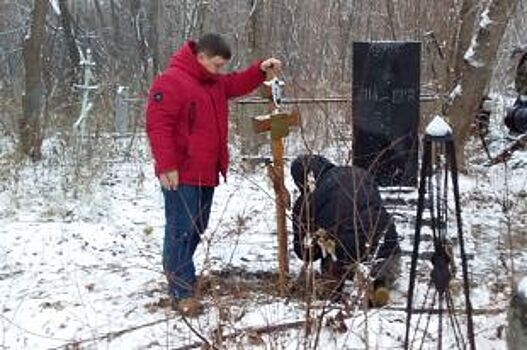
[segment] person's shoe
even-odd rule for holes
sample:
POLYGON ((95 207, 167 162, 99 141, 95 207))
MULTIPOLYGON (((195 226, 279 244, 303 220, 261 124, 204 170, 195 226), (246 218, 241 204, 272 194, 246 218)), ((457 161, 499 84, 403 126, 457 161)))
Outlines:
POLYGON ((372 288, 369 293, 369 302, 371 307, 382 307, 388 304, 390 297, 390 292, 388 287, 385 281, 381 280, 375 280, 373 284, 372 288))
POLYGON ((189 297, 183 299, 175 300, 175 304, 174 306, 175 310, 179 312, 182 316, 194 318, 202 314, 204 309, 202 304, 197 298, 193 297, 189 297))
POLYGON ((373 292, 370 296, 371 307, 382 307, 388 304, 390 296, 389 289, 385 287, 379 287, 375 289, 374 290, 373 292))

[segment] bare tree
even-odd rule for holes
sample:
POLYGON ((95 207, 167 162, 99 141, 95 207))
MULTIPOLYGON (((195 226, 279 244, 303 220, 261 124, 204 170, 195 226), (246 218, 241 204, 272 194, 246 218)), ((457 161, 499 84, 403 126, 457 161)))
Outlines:
MULTIPOLYGON (((464 54, 470 45, 473 33, 474 33, 475 21, 479 12, 478 2, 473 0, 463 0, 458 17, 459 19, 457 38, 454 42, 454 50, 452 50, 453 62, 447 62, 451 68, 454 76, 459 76, 464 63, 464 54)), ((452 80, 447 83, 451 84, 452 80)))
MULTIPOLYGON (((204 31, 212 30, 223 34, 235 43, 235 54, 232 61, 233 69, 267 55, 276 55, 284 61, 283 77, 287 83, 286 92, 288 96, 306 96, 349 95, 351 78, 351 45, 353 41, 384 40, 388 39, 424 41, 422 83, 442 97, 458 83, 464 92, 445 109, 461 135, 466 132, 464 119, 469 126, 480 98, 489 84, 489 72, 499 71, 500 77, 495 80, 504 89, 507 59, 504 49, 499 52, 499 65, 495 58, 497 43, 503 41, 502 48, 523 42, 525 22, 519 13, 515 17, 516 28, 509 26, 506 37, 502 38, 511 8, 520 0, 419 0, 385 0, 377 3, 365 0, 330 0, 322 3, 312 0, 220 0, 142 1, 94 0, 85 2, 60 0, 61 16, 49 16, 50 29, 57 24, 62 30, 58 31, 54 45, 45 46, 49 77, 58 83, 50 99, 50 114, 60 114, 59 118, 70 116, 77 106, 71 102, 68 74, 70 69, 78 68, 78 42, 91 47, 105 91, 112 91, 116 84, 128 86, 135 105, 131 110, 142 114, 141 100, 136 98, 146 90, 151 79, 166 63, 170 54, 188 38, 199 36, 204 31), (485 62, 485 67, 472 67, 463 57, 470 48, 475 48, 477 61, 485 62), (491 22, 481 30, 479 16, 483 11, 491 22), (222 16, 211 15, 222 10, 222 16), (477 37, 472 46, 474 31, 477 37)), ((15 86, 22 86, 22 58, 23 24, 28 16, 26 5, 30 0, 1 4, 0 39, 0 71, 5 72, 3 80, 10 89, 0 90, 1 97, 8 98, 15 86)), ((324 129, 324 137, 335 138, 342 130, 332 128, 338 123, 349 123, 351 116, 348 104, 332 105, 332 117, 319 120, 310 116, 327 107, 319 104, 314 108, 306 108, 304 122, 310 134, 309 139, 321 139, 315 136, 324 129), (347 120, 339 120, 340 116, 347 116, 347 120)), ((113 99, 102 92, 95 99, 94 112, 113 99)), ((442 109, 440 102, 423 104, 424 116, 442 109)), ((244 106, 238 110, 241 117, 261 113, 244 106)), ((248 143, 253 134, 245 134, 241 139, 248 143)), ((244 120, 240 118, 240 125, 247 126, 244 120)))
MULTIPOLYGON (((391 38, 391 40, 396 40, 397 38, 397 31, 395 25, 395 13, 393 0, 386 0, 386 7, 387 13, 386 17, 387 21, 387 24, 390 30, 391 38)), ((421 16, 416 16, 419 17, 421 16)))
POLYGON ((142 21, 143 13, 140 0, 130 0, 131 18, 132 28, 134 31, 137 45, 137 49, 141 63, 141 76, 143 80, 142 84, 146 83, 148 70, 148 60, 147 47, 143 23, 142 21))
POLYGON ((23 114, 19 122, 20 144, 20 150, 34 160, 39 160, 41 157, 41 146, 42 138, 40 128, 40 120, 42 113, 43 103, 42 99, 43 93, 43 86, 41 77, 42 71, 42 45, 44 41, 46 29, 45 21, 49 5, 49 1, 43 1, 35 0, 33 3, 30 31, 26 37, 23 50, 25 73, 25 92, 23 98, 23 114))
POLYGON ((110 9, 112 21, 113 33, 113 40, 115 45, 118 45, 120 36, 120 24, 118 10, 116 3, 115 5, 115 0, 110 0, 110 9))
MULTIPOLYGON (((452 92, 451 97, 444 109, 454 125, 454 135, 458 144, 457 149, 457 157, 460 164, 464 165, 464 146, 470 135, 471 126, 478 109, 481 99, 490 80, 495 64, 498 47, 507 27, 509 20, 519 1, 515 0, 492 0, 481 13, 480 20, 469 40, 465 37, 460 36, 458 47, 463 48, 463 43, 470 42, 467 50, 463 51, 463 63, 459 70, 457 78, 457 84, 452 92)), ((470 31, 462 30, 460 35, 467 35, 470 31)))
POLYGON ((105 27, 105 23, 103 11, 102 12, 101 6, 99 0, 93 0, 94 5, 96 9, 100 24, 103 27, 105 27))
POLYGON ((159 60, 159 43, 158 39, 159 15, 160 0, 151 0, 149 10, 149 22, 150 26, 149 35, 149 45, 152 62, 152 75, 155 76, 160 71, 159 60))
POLYGON ((72 21, 72 17, 66 0, 59 0, 60 15, 61 19, 61 23, 63 28, 71 66, 70 67, 70 82, 74 83, 78 81, 78 74, 80 61, 80 57, 79 50, 76 43, 76 37, 72 21))
POLYGON ((252 59, 262 57, 263 53, 265 49, 265 38, 264 13, 265 7, 264 9, 265 0, 249 0, 249 4, 250 10, 248 22, 247 31, 248 44, 250 55, 252 59))

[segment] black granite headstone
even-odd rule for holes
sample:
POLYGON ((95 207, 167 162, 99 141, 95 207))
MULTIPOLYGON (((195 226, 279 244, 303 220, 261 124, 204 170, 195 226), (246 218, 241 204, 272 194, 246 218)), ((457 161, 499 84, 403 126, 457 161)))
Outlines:
POLYGON ((418 153, 418 137, 420 78, 420 42, 354 42, 353 47, 353 71, 352 98, 353 120, 353 164, 374 171, 379 186, 417 186, 418 153))

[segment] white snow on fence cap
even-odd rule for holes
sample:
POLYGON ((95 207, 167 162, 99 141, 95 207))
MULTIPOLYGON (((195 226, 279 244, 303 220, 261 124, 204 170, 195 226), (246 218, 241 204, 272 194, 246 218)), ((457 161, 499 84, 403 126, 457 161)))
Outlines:
POLYGON ((440 115, 436 115, 432 121, 430 122, 426 128, 426 134, 437 137, 448 136, 446 135, 452 134, 452 130, 450 126, 448 124, 440 115))
POLYGON ((527 299, 527 277, 523 277, 522 281, 521 279, 518 285, 517 292, 518 296, 519 296, 524 299, 527 299))

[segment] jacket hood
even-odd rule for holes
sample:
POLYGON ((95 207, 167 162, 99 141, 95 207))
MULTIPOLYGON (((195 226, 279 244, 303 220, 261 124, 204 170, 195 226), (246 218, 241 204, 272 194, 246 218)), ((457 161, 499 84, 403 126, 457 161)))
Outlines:
POLYGON ((211 73, 204 68, 199 62, 197 58, 197 44, 193 41, 187 41, 181 48, 172 55, 169 61, 169 67, 176 67, 186 72, 201 82, 206 83, 210 83, 215 82, 219 78, 219 74, 215 74, 211 73))
POLYGON ((300 189, 301 193, 311 192, 309 184, 310 178, 315 180, 315 186, 320 181, 323 174, 327 171, 335 166, 327 159, 318 155, 301 155, 294 160, 291 166, 291 175, 297 187, 300 189))

